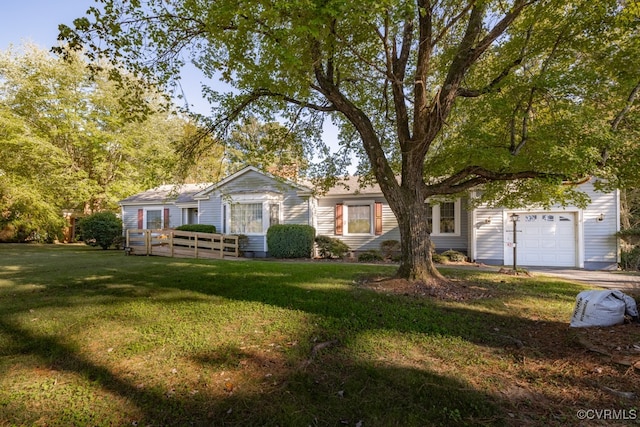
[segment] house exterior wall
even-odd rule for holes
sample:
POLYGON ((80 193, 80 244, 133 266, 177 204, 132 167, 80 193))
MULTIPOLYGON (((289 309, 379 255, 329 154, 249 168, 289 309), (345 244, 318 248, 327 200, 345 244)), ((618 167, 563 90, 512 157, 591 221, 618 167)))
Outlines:
MULTIPOLYGON (((297 188, 292 187, 288 184, 253 170, 250 170, 218 187, 199 201, 198 210, 201 224, 214 224, 220 232, 229 233, 228 226, 229 204, 235 201, 252 201, 259 202, 266 201, 265 197, 280 205, 280 224, 297 224, 312 225, 309 196, 299 196, 297 188)), ((266 240, 266 233, 267 225, 262 233, 248 235, 248 244, 244 251, 253 253, 257 256, 266 256, 268 251, 266 240)))
MULTIPOLYGON (((317 235, 325 235, 342 240, 355 252, 379 249, 384 240, 400 240, 399 228, 395 217, 379 189, 366 188, 362 191, 349 194, 335 193, 316 198, 308 194, 309 190, 262 173, 250 167, 197 193, 187 193, 179 203, 162 193, 146 192, 124 200, 122 204, 122 219, 125 230, 138 228, 139 211, 157 210, 162 210, 163 227, 174 228, 187 222, 185 211, 190 208, 197 211, 197 223, 215 225, 219 233, 229 233, 230 203, 263 204, 262 230, 248 235, 249 243, 245 250, 260 256, 267 256, 266 232, 270 223, 270 209, 274 203, 279 205, 279 224, 306 224, 315 227, 317 235), (352 205, 371 205, 371 233, 348 234, 346 208, 352 205), (345 214, 342 234, 336 235, 336 204, 342 204, 345 214), (382 220, 379 234, 378 212, 380 207, 382 220), (168 210, 169 223, 165 224, 165 209, 168 210)), ((587 182, 579 188, 592 200, 586 208, 554 206, 549 212, 539 208, 509 210, 502 208, 479 207, 473 210, 466 210, 467 200, 457 200, 455 210, 455 233, 432 234, 432 239, 438 252, 453 249, 467 254, 473 261, 502 266, 511 256, 508 248, 513 224, 509 219, 510 213, 529 214, 557 213, 575 221, 575 266, 590 269, 615 269, 619 261, 619 248, 616 233, 619 229, 619 192, 602 193, 595 191, 594 182, 587 182)), ((442 204, 433 211, 435 229, 440 224, 437 220, 442 204)), ((545 230, 537 241, 545 245, 553 243, 550 239, 544 239, 545 230)), ((526 253, 533 265, 532 256, 539 252, 529 249, 526 253)), ((561 237, 561 243, 570 241, 561 237)), ((541 251, 545 255, 553 253, 541 251)), ((528 232, 531 228, 522 228, 528 232)))
POLYGON ((162 216, 164 222, 164 210, 169 209, 169 224, 163 224, 165 228, 174 228, 182 224, 182 209, 172 204, 167 204, 155 203, 157 204, 139 205, 127 205, 122 207, 122 211, 123 230, 132 229, 138 229, 138 210, 141 209, 145 212, 148 210, 162 210, 162 216))
MULTIPOLYGON (((617 268, 619 260, 619 253, 618 240, 615 234, 619 229, 619 190, 608 193, 597 192, 592 181, 579 186, 581 190, 592 200, 584 209, 573 206, 554 206, 548 211, 559 212, 565 212, 575 215, 576 227, 575 233, 576 245, 576 267, 592 270, 617 268), (599 220, 602 213, 603 219, 599 220)), ((544 212, 544 209, 519 209, 509 210, 501 208, 491 208, 480 207, 473 212, 471 216, 472 227, 471 232, 470 255, 475 261, 493 265, 505 265, 505 247, 506 243, 505 234, 511 232, 512 226, 508 216, 512 212, 544 212)))
MULTIPOLYGON (((396 217, 384 197, 367 195, 357 196, 344 195, 344 196, 327 197, 319 199, 316 218, 317 223, 316 227, 317 235, 324 235, 341 240, 349 246, 352 251, 359 252, 370 250, 380 250, 381 243, 386 240, 395 240, 400 241, 400 233, 396 217), (354 202, 358 200, 382 203, 382 231, 381 235, 369 234, 362 234, 350 235, 346 232, 341 235, 335 234, 335 205, 341 203, 354 202)), ((452 235, 433 235, 432 239, 438 252, 442 252, 451 249, 466 253, 468 249, 468 216, 464 210, 465 202, 461 200, 459 214, 459 231, 452 235)))

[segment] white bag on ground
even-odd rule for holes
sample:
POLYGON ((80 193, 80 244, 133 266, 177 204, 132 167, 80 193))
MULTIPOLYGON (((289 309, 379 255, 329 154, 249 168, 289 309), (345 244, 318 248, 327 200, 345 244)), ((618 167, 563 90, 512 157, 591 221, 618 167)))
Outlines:
POLYGON ((625 313, 635 319, 638 317, 638 310, 635 300, 631 297, 618 290, 591 290, 581 292, 577 295, 576 304, 570 325, 572 327, 611 326, 624 323, 624 319, 625 313))

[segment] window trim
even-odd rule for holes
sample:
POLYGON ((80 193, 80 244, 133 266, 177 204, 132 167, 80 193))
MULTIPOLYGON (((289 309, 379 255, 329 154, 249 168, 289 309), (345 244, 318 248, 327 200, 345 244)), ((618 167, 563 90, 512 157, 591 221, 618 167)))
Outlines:
POLYGON ((342 202, 343 206, 342 220, 343 224, 343 236, 370 236, 374 235, 375 225, 374 223, 375 219, 375 201, 372 199, 360 200, 354 199, 356 200, 345 200, 342 202), (365 233, 349 233, 349 206, 369 206, 369 220, 370 224, 369 231, 365 233))
POLYGON ((143 229, 154 229, 152 230, 160 229, 164 229, 168 228, 169 224, 166 224, 167 218, 170 213, 170 211, 168 215, 167 212, 168 208, 165 206, 160 205, 156 206, 149 206, 143 208, 143 216, 142 221, 143 229), (148 211, 160 211, 160 224, 161 224, 160 228, 148 228, 148 211))
MULTIPOLYGON (((461 236, 461 199, 459 198, 454 201, 442 201, 445 202, 449 202, 454 204, 454 223, 455 231, 452 233, 440 232, 440 203, 435 204, 431 205, 432 207, 432 220, 433 228, 430 236, 457 237, 461 236)), ((429 203, 428 199, 425 203, 429 203)))
POLYGON ((246 194, 244 195, 233 195, 227 196, 227 200, 221 205, 221 218, 223 222, 223 231, 233 235, 239 233, 231 233, 231 206, 237 204, 262 204, 262 232, 242 233, 248 236, 265 236, 270 225, 270 205, 279 205, 279 220, 281 225, 283 222, 283 199, 282 195, 266 194, 246 194))

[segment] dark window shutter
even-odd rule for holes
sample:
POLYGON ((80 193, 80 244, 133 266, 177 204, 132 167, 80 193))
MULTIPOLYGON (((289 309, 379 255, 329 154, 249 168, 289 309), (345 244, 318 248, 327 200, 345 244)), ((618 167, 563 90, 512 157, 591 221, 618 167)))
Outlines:
POLYGON ((383 228, 382 219, 382 203, 380 202, 376 202, 375 205, 374 214, 375 212, 374 219, 375 231, 375 235, 381 235, 382 233, 383 228))
POLYGON ((336 204, 335 207, 335 234, 338 235, 343 235, 343 204, 336 204))
POLYGON ((137 218, 138 225, 138 229, 143 229, 144 227, 143 221, 144 217, 144 210, 142 209, 138 209, 137 218))
POLYGON ((163 228, 166 229, 170 228, 169 219, 169 210, 170 209, 166 208, 164 210, 164 219, 163 228))

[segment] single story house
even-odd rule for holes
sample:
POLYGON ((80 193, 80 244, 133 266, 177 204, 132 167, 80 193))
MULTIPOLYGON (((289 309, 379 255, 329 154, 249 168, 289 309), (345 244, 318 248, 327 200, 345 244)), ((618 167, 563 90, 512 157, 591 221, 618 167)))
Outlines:
MULTIPOLYGON (((306 224, 315 227, 317 234, 342 239, 355 253, 379 248, 382 241, 400 239, 397 221, 378 186, 359 187, 355 178, 336 186, 321 196, 316 195, 311 187, 278 177, 249 166, 215 183, 209 184, 166 185, 135 195, 120 201, 124 229, 159 229, 194 223, 215 225, 218 232, 226 234, 244 234, 250 238, 246 251, 252 251, 257 256, 265 256, 268 252, 266 230, 273 224, 306 224)), ((593 181, 580 184, 582 189, 592 200, 586 208, 568 206, 549 209, 532 208, 516 210, 482 207, 467 210, 465 199, 432 205, 430 219, 433 240, 438 251, 452 249, 464 252, 471 260, 493 265, 511 265, 513 261, 513 237, 517 239, 517 266, 575 267, 594 270, 617 268, 619 260, 619 245, 616 233, 619 229, 619 191, 604 193, 595 191, 593 181), (515 234, 512 214, 518 215, 515 234)))

